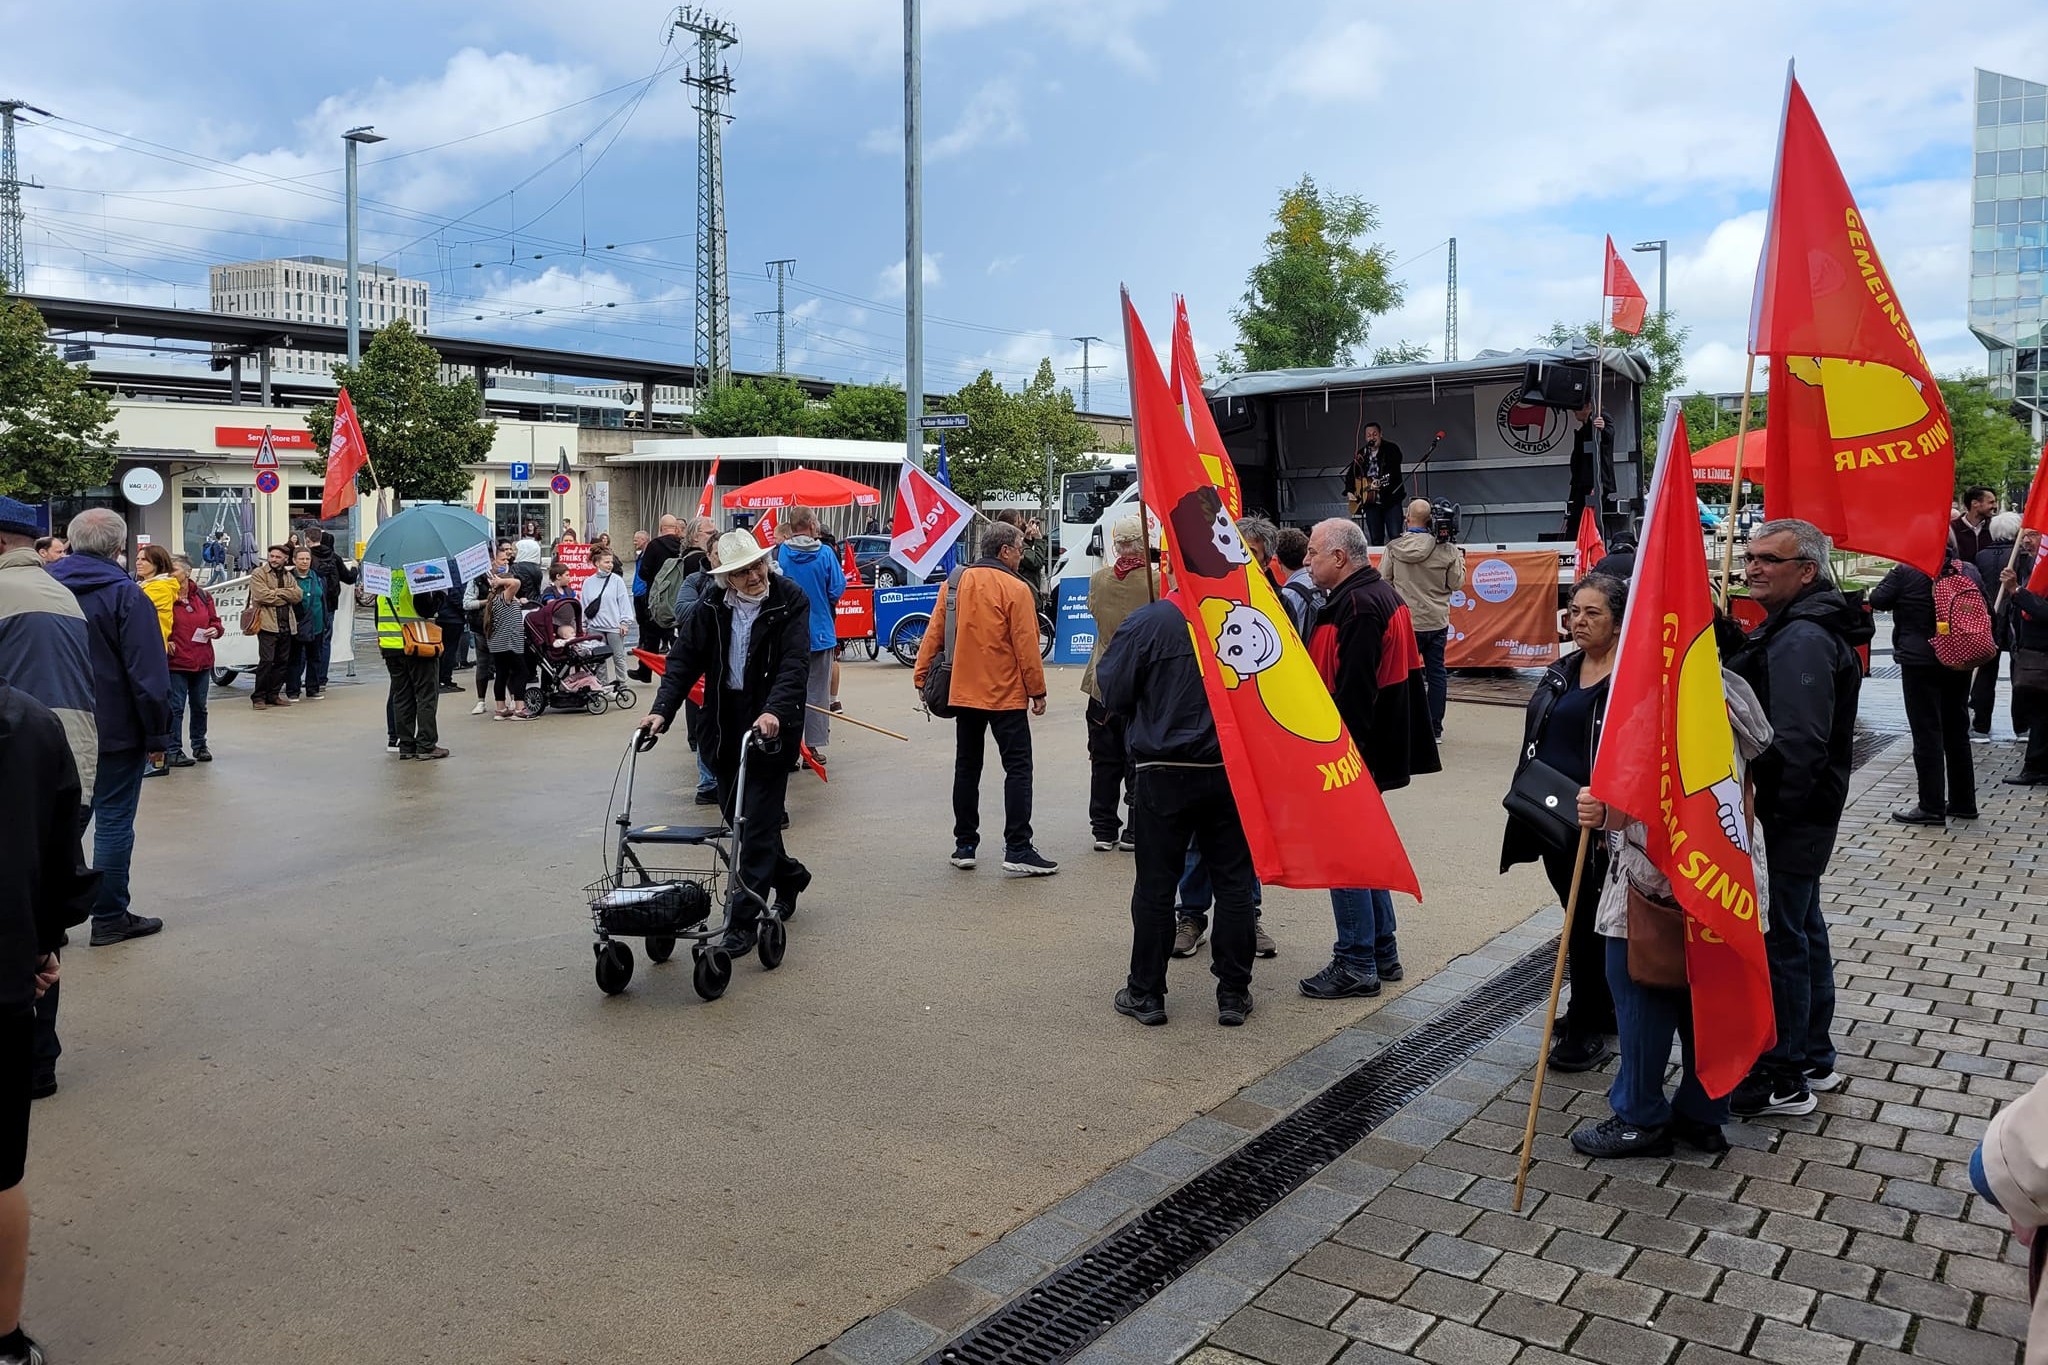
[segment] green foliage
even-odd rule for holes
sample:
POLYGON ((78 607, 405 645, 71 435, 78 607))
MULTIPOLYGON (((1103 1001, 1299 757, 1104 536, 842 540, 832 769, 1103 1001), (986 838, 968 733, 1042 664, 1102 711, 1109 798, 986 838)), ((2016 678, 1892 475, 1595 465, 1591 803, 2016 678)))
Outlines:
POLYGON ((9 298, 0 280, 0 494, 34 501, 74 494, 109 483, 115 466, 113 405, 106 391, 85 386, 82 373, 50 350, 44 318, 30 304, 9 298))
POLYGON ((1568 345, 1576 335, 1611 350, 1628 349, 1648 357, 1651 373, 1641 392, 1644 455, 1647 463, 1654 460, 1656 442, 1668 396, 1685 382, 1683 351, 1690 329, 1676 324, 1676 311, 1649 314, 1640 335, 1633 336, 1595 323, 1574 328, 1558 321, 1538 341, 1552 347, 1568 345))
POLYGON ((1232 313, 1241 335, 1237 358, 1245 370, 1330 366, 1351 361, 1353 348, 1366 340, 1371 319, 1399 305, 1404 286, 1390 277, 1390 253, 1380 245, 1360 247, 1355 242, 1380 226, 1376 208, 1359 196, 1326 194, 1305 174, 1297 185, 1283 193, 1275 214, 1276 228, 1266 239, 1266 256, 1249 271, 1241 308, 1232 313))
POLYGON ((1937 381, 1949 413, 1956 451, 1955 486, 1958 498, 1964 489, 1979 485, 1995 489, 2005 503, 2013 489, 2027 482, 2035 473, 2037 454, 2027 426, 2014 417, 2010 404, 1993 396, 1988 377, 1977 375, 1941 379, 1937 381))
POLYGON ((795 381, 784 378, 745 379, 702 392, 692 423, 699 433, 708 437, 806 436, 816 434, 817 414, 811 409, 808 398, 795 381))
MULTIPOLYGON (((1716 396, 1695 392, 1681 399, 1681 407, 1685 417, 1691 449, 1696 452, 1718 441, 1735 437, 1740 425, 1739 405, 1724 409, 1716 396)), ((1762 429, 1768 407, 1767 394, 1757 393, 1751 396, 1748 429, 1753 432, 1762 429)))
POLYGON ((841 385, 829 394, 823 410, 814 412, 816 435, 826 438, 903 443, 906 432, 906 398, 901 388, 883 385, 841 385))
MULTIPOLYGON (((480 394, 473 378, 450 384, 441 382, 439 355, 400 317, 376 332, 357 367, 337 363, 332 370, 338 384, 347 389, 361 425, 376 479, 403 501, 453 501, 466 497, 474 478, 467 466, 484 462, 494 445, 497 423, 479 418, 480 394)), ((311 473, 322 477, 333 428, 335 405, 331 400, 309 409, 306 423, 322 456, 306 462, 311 473)), ((368 473, 358 474, 359 487, 368 488, 368 473)))
POLYGON ((1373 366, 1391 366, 1431 362, 1435 358, 1432 349, 1425 344, 1405 340, 1390 347, 1379 347, 1374 349, 1372 362, 1373 366))
POLYGON ((970 427, 945 433, 951 482, 956 491, 972 505, 995 493, 1035 497, 1050 505, 1053 499, 1045 484, 1047 452, 1050 447, 1055 475, 1093 467, 1099 462, 1084 456, 1093 439, 1092 429, 1076 417, 1072 391, 1058 387, 1049 358, 1042 360, 1032 381, 1016 394, 1008 393, 987 370, 956 394, 927 400, 932 410, 967 413, 970 427))

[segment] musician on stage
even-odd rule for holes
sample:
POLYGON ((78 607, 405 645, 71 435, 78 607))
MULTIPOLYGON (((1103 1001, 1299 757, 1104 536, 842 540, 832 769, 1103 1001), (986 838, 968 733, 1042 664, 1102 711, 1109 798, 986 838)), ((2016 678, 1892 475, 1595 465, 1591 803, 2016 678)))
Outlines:
POLYGON ((1401 448, 1396 443, 1384 440, 1379 422, 1365 423, 1364 442, 1344 475, 1344 492, 1353 518, 1361 521, 1371 544, 1382 545, 1401 531, 1405 493, 1401 448))

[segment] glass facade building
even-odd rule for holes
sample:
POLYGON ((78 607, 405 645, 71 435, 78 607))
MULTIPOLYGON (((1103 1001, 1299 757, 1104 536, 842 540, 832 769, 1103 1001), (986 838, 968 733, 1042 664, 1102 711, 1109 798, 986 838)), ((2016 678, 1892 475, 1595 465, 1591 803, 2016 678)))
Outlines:
POLYGON ((1988 350, 1988 371, 1999 396, 2035 402, 2048 397, 2048 347, 2044 347, 2044 258, 2048 258, 2048 85, 1981 70, 1975 72, 1973 210, 1969 314, 1971 329, 1988 350))

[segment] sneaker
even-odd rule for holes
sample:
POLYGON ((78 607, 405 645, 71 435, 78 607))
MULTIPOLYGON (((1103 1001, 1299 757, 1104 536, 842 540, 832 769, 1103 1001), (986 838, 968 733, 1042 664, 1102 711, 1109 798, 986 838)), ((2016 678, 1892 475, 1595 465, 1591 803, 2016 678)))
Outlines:
POLYGON ((194 766, 199 760, 180 751, 173 751, 167 756, 166 767, 180 768, 194 766))
POLYGON ((46 1365, 47 1358, 40 1345, 24 1332, 19 1332, 21 1346, 0 1351, 0 1365, 46 1365))
POLYGON ((470 714, 475 715, 481 715, 486 713, 489 709, 488 704, 482 700, 478 700, 471 709, 470 714))
POLYGON ((283 694, 283 701, 287 703, 300 701, 301 693, 288 691, 283 694))
POLYGON ((1569 1035, 1560 1038, 1554 1043, 1549 1055, 1548 1068, 1561 1072, 1578 1073, 1594 1070, 1610 1055, 1602 1036, 1575 1037, 1569 1035))
POLYGON ((1269 959, 1277 957, 1277 945, 1264 929, 1261 921, 1254 919, 1254 935, 1255 957, 1269 959))
POLYGON ((1391 983, 1397 983, 1405 979, 1405 970, 1401 963, 1397 960, 1391 964, 1379 967, 1377 973, 1382 982, 1391 983))
POLYGON ((1094 851, 1116 851, 1119 840, 1116 835, 1104 836, 1099 835, 1094 838, 1092 846, 1094 851))
POLYGON ((450 756, 450 751, 443 747, 434 747, 429 749, 417 751, 414 757, 423 761, 444 759, 450 756))
POLYGON ((1180 919, 1177 924, 1174 942, 1171 951, 1171 956, 1178 958, 1192 957, 1206 937, 1208 921, 1200 917, 1180 919))
POLYGON ((1817 1106, 1817 1099, 1804 1083, 1789 1083, 1768 1074, 1752 1073, 1729 1096, 1730 1110, 1735 1116, 1746 1119, 1773 1115, 1800 1116, 1812 1113, 1817 1106))
POLYGON ((1028 846, 1020 850, 1005 853, 1002 865, 1005 872, 1035 877, 1054 875, 1059 869, 1059 864, 1042 856, 1034 847, 1028 846))
POLYGON ((453 692, 461 692, 465 690, 461 684, 450 681, 440 684, 440 691, 444 693, 453 692))
POLYGON ((93 925, 90 941, 90 946, 109 946, 131 939, 149 936, 160 932, 164 926, 160 918, 137 916, 131 912, 124 914, 121 919, 110 924, 103 924, 96 920, 93 925))
POLYGON ((1668 1130, 1673 1138, 1696 1151, 1710 1155, 1717 1155, 1728 1151, 1731 1145, 1723 1133, 1722 1126, 1689 1119, 1674 1115, 1668 1130))
POLYGON ((1848 1078, 1831 1068, 1808 1068, 1804 1074, 1806 1087, 1810 1092, 1821 1093, 1832 1092, 1845 1084, 1848 1078))
POLYGON ((1116 845, 1117 851, 1128 852, 1134 852, 1136 847, 1134 838, 1127 833, 1117 839, 1116 845))
POLYGON ((1941 826, 1945 824, 1945 818, 1942 814, 1930 812, 1918 805, 1897 810, 1891 813, 1891 820, 1897 823, 1920 826, 1941 826))
POLYGON ((400 753, 400 744, 395 738, 387 739, 386 753, 400 753))
POLYGON ((1218 1022, 1220 1026, 1235 1027, 1243 1025, 1254 1007, 1250 991, 1237 991, 1219 990, 1217 997, 1218 1022))
POLYGON ((977 865, 977 850, 973 844, 959 844, 948 859, 953 867, 963 869, 974 869, 977 865))
POLYGON ((1377 997, 1381 992, 1381 982, 1376 973, 1360 975, 1344 963, 1334 960, 1319 973, 1298 983, 1301 994, 1309 998, 1327 1000, 1377 997))
POLYGON ((1571 1134, 1571 1145, 1580 1153, 1593 1158, 1649 1157, 1669 1156, 1673 1150, 1672 1137, 1665 1127, 1639 1127, 1614 1116, 1596 1125, 1578 1129, 1571 1134))
POLYGON ((841 702, 835 698, 830 702, 829 709, 831 713, 836 714, 842 713, 844 708, 841 702))
POLYGON ((1116 993, 1113 1003, 1117 1012, 1133 1019, 1146 1026, 1158 1026, 1167 1023, 1167 1016, 1162 998, 1155 995, 1137 995, 1127 985, 1116 993))
MULTIPOLYGON (((308 691, 303 694, 306 701, 315 701, 324 699, 325 691, 308 691)), ((442 690, 447 690, 455 685, 452 684, 443 684, 442 690)))
POLYGON ((200 763, 207 763, 213 761, 213 757, 210 752, 206 747, 201 746, 196 748, 193 753, 193 757, 200 763))
POLYGON ((407 761, 415 759, 418 755, 416 750, 412 747, 408 746, 404 746, 399 749, 399 758, 403 761, 407 761))

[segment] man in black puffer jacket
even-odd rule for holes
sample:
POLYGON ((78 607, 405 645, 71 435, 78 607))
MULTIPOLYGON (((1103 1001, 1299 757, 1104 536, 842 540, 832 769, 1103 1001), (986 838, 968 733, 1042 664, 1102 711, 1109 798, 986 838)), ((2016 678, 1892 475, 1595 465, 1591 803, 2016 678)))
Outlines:
POLYGON ((1812 1092, 1840 1086, 1830 1034, 1835 1000, 1831 950, 1820 902, 1820 878, 1828 867, 1847 797, 1862 669, 1856 650, 1875 633, 1861 604, 1846 597, 1829 578, 1826 537, 1810 522, 1782 518, 1759 525, 1749 543, 1745 579, 1751 596, 1768 614, 1727 666, 1749 683, 1766 710, 1774 740, 1750 768, 1768 861, 1769 922, 1766 944, 1775 1007, 1777 1040, 1730 1096, 1732 1112, 1741 1117, 1808 1114, 1818 1105, 1812 1092))
POLYGON ((332 533, 310 524, 305 530, 306 544, 312 558, 312 569, 324 586, 324 628, 317 640, 309 642, 303 658, 303 694, 311 699, 324 695, 328 682, 333 638, 342 585, 354 585, 358 580, 358 570, 335 553, 332 533))

